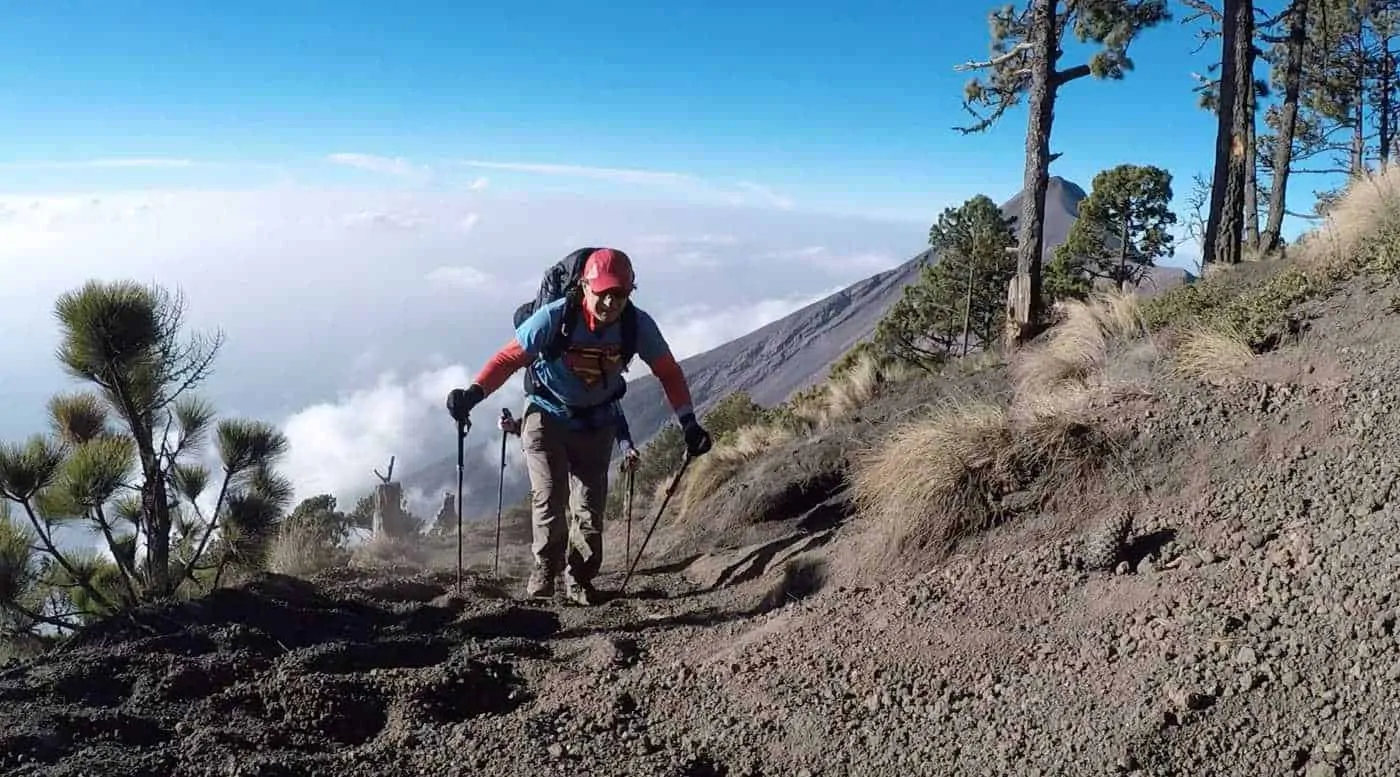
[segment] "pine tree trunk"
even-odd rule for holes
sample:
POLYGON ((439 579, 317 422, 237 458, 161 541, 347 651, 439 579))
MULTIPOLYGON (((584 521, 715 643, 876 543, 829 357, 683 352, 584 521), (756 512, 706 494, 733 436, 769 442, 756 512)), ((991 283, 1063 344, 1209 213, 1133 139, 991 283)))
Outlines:
POLYGON ((1353 119, 1354 127, 1352 135, 1351 149, 1350 174, 1354 177, 1362 175, 1365 169, 1364 160, 1364 149, 1365 145, 1364 132, 1364 102, 1358 98, 1353 119))
POLYGON ((1224 0, 1222 61, 1217 122, 1217 133, 1210 208, 1203 244, 1203 262, 1225 265, 1238 264, 1241 258, 1245 175, 1244 163, 1250 157, 1245 147, 1243 100, 1251 97, 1253 78, 1246 68, 1249 60, 1246 49, 1252 45, 1252 0, 1224 0))
POLYGON ((1281 227, 1286 205, 1286 196, 1298 115, 1302 68, 1306 41, 1309 0, 1294 0, 1290 10, 1288 40, 1288 53, 1285 67, 1283 100, 1280 110, 1279 126, 1273 151, 1272 165, 1273 175, 1266 225, 1260 241, 1261 250, 1266 253, 1277 251, 1281 242, 1281 227))
POLYGON ((1383 49, 1381 67, 1378 76, 1378 104, 1377 109, 1379 125, 1378 132, 1378 147, 1380 164, 1383 169, 1388 165, 1393 132, 1392 125, 1392 91, 1395 74, 1395 61, 1390 47, 1391 35, 1382 36, 1381 44, 1383 49))
POLYGON ((1366 95, 1366 61, 1362 38, 1362 33, 1358 33, 1354 74, 1356 80, 1354 86, 1354 108, 1350 171, 1353 177, 1362 175, 1365 170, 1365 117, 1366 95))
POLYGON ((975 263, 968 257, 968 268, 962 337, 961 355, 966 356, 969 348, 970 318, 973 294, 975 263))
POLYGON ((1012 333, 1015 344, 1030 338, 1044 318, 1042 291, 1042 255, 1045 198, 1048 185, 1049 139, 1052 130, 1055 93, 1055 63, 1059 47, 1056 25, 1057 0, 1031 0, 1031 29, 1028 40, 1032 47, 1031 85, 1028 91, 1028 125, 1025 143, 1025 161, 1018 243, 1017 280, 1010 289, 1014 296, 1012 333))
POLYGON ((1126 269, 1128 252, 1129 220, 1125 214, 1120 235, 1120 245, 1119 268, 1118 274, 1120 291, 1127 292, 1129 289, 1128 274, 1126 269))
MULTIPOLYGON (((1256 251, 1259 244, 1259 217, 1258 196, 1256 115, 1257 99, 1254 94, 1254 86, 1252 80, 1250 86, 1249 99, 1243 102, 1246 116, 1244 120, 1247 161, 1244 167, 1245 178, 1244 189, 1244 221, 1243 234, 1244 244, 1252 251, 1256 251)), ((1253 53, 1249 57, 1249 72, 1253 72, 1253 53)))
MULTIPOLYGON (((161 597, 173 592, 170 577, 170 543, 171 519, 164 479, 160 474, 159 462, 155 450, 139 450, 143 470, 142 509, 146 531, 146 544, 145 567, 147 592, 161 597)), ((148 446, 137 444, 143 448, 148 446)))

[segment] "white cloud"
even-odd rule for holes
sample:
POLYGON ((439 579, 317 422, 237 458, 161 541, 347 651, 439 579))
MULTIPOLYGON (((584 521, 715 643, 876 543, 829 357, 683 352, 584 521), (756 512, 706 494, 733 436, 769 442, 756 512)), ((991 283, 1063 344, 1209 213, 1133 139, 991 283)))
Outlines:
POLYGON ((421 177, 427 173, 427 168, 416 165, 401 157, 388 157, 368 154, 347 152, 330 154, 327 158, 334 163, 377 173, 404 178, 421 177))
POLYGON ((665 258, 681 267, 697 269, 716 269, 722 265, 722 259, 714 253, 702 250, 687 250, 669 254, 665 258))
POLYGON ((652 183, 671 184, 692 182, 696 180, 693 176, 677 172, 541 163, 498 162, 479 160, 459 160, 457 164, 472 167, 527 173, 588 178, 624 183, 652 183))
POLYGON ((717 269, 725 263, 723 252, 726 248, 734 246, 739 242, 733 235, 705 233, 694 235, 656 234, 641 235, 633 239, 634 252, 645 255, 651 260, 672 267, 691 269, 717 269))
MULTIPOLYGON (((448 459, 454 464, 442 481, 416 490, 410 486, 405 494, 413 513, 431 519, 440 507, 443 490, 455 491, 455 427, 445 408, 446 395, 454 388, 468 385, 477 368, 454 364, 423 371, 406 378, 393 373, 381 374, 375 382, 298 410, 280 424, 291 445, 281 470, 296 484, 296 501, 320 493, 331 493, 341 504, 351 504, 378 482, 373 470, 384 472, 390 456, 395 457, 394 479, 403 482, 414 477, 417 472, 448 459)), ((494 476, 500 465, 499 433, 494 426, 498 407, 509 407, 517 416, 524 399, 518 381, 510 381, 475 411, 465 445, 469 459, 465 462, 479 478, 483 466, 490 466, 494 476)), ((507 445, 507 465, 522 465, 518 446, 507 445)), ((466 502, 473 501, 469 480, 464 479, 466 502)))
POLYGON ((469 266, 458 265, 456 266, 442 266, 435 268, 425 276, 425 280, 435 284, 444 284, 459 289, 477 289, 489 287, 496 279, 490 274, 469 266))
POLYGON ((737 241, 733 235, 706 233, 692 236, 667 234, 647 234, 636 237, 633 242, 652 250, 672 249, 683 246, 733 246, 737 241))
POLYGON ((477 191, 485 190, 489 184, 489 179, 486 177, 476 177, 468 187, 470 190, 477 191))
POLYGON ((409 213, 361 211, 344 216, 343 223, 348 227, 353 227, 367 225, 406 230, 413 230, 424 226, 427 222, 421 215, 409 213))
POLYGON ((757 195, 766 203, 783 210, 789 210, 794 207, 793 199, 779 194, 769 187, 759 184, 745 181, 738 184, 741 189, 757 195))
POLYGON ((463 217, 457 227, 464 233, 471 232, 480 220, 480 214, 473 212, 463 217))
POLYGON ((796 262, 834 272, 864 272, 872 274, 894 267, 909 257, 881 251, 860 251, 848 252, 836 251, 822 245, 813 245, 797 248, 767 251, 760 255, 759 259, 786 262, 796 262))
POLYGON ((747 181, 742 181, 729 185, 700 176, 681 172, 631 168, 621 168, 554 163, 511 162, 468 159, 455 161, 456 165, 529 174, 590 179, 622 184, 659 186, 717 200, 735 206, 749 206, 756 202, 783 210, 790 210, 795 206, 792 198, 779 194, 769 186, 747 181))

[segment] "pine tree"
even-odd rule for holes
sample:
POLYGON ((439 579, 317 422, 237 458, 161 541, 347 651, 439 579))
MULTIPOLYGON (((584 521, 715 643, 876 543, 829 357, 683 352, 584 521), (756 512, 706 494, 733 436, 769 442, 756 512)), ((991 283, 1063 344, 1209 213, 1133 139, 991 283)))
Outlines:
POLYGON ((1286 210, 1287 192, 1296 140, 1304 58, 1306 54, 1307 30, 1311 0, 1292 0, 1283 15, 1287 31, 1285 38, 1277 42, 1271 58, 1274 63, 1272 79, 1282 90, 1282 103, 1266 112, 1265 123, 1274 130, 1271 155, 1267 158, 1267 165, 1272 181, 1268 199, 1266 222, 1260 238, 1259 248, 1266 254, 1278 249, 1281 243, 1282 220, 1286 210))
POLYGON ((1025 166, 1019 232, 1014 312, 1018 341, 1032 337, 1043 320, 1042 261, 1045 196, 1048 184, 1049 148, 1057 91, 1069 82, 1091 75, 1103 79, 1121 80, 1134 65, 1127 54, 1128 47, 1141 32, 1171 18, 1164 0, 1030 0, 1020 12, 1010 4, 990 13, 992 55, 988 60, 963 64, 957 69, 987 71, 987 82, 975 77, 965 87, 964 107, 978 120, 969 126, 955 128, 965 134, 984 131, 1026 95, 1028 102, 1025 166), (1072 28, 1078 41, 1091 41, 1103 47, 1088 62, 1061 69, 1063 35, 1072 28), (990 113, 982 116, 974 106, 990 109, 990 113))
POLYGON ((1248 179, 1246 166, 1255 164, 1255 150, 1249 143, 1252 136, 1248 125, 1253 115, 1250 106, 1255 98, 1253 73, 1254 21, 1252 0, 1225 0, 1221 20, 1222 58, 1218 95, 1216 144, 1211 197, 1203 248, 1203 260, 1208 263, 1231 265, 1241 262, 1244 225, 1245 189, 1248 179))
POLYGON ((1003 289, 1015 272, 1014 259, 1008 249, 1014 244, 1013 219, 1005 218, 996 204, 985 195, 975 195, 958 208, 947 208, 931 228, 929 241, 937 258, 922 267, 919 281, 906 287, 900 300, 895 303, 877 327, 872 343, 879 354, 931 371, 955 354, 967 354, 974 334, 982 344, 994 340, 1003 323, 1005 313, 1003 289))
POLYGON ((1079 204, 1079 214, 1064 243, 1056 249, 1056 275, 1107 280, 1126 291, 1136 286, 1160 257, 1173 255, 1173 239, 1168 229, 1177 223, 1177 216, 1170 210, 1172 175, 1160 167, 1124 164, 1101 172, 1095 176, 1089 196, 1079 204))

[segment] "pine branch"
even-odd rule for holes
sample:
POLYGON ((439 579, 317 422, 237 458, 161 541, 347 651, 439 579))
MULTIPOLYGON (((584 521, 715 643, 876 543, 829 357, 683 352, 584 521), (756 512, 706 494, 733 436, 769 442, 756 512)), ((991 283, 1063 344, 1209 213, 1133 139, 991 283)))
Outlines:
POLYGON ((1183 4, 1194 12, 1182 20, 1182 24, 1187 24, 1198 19, 1204 18, 1208 18, 1214 23, 1218 24, 1224 21, 1222 12, 1216 9, 1209 3, 1204 0, 1182 0, 1183 4))
POLYGON ((954 65, 954 71, 963 72, 974 70, 994 69, 1023 53, 1032 50, 1032 44, 1022 41, 1006 52, 982 61, 970 60, 960 65, 954 65))
POLYGON ((194 553, 187 564, 183 565, 182 571, 177 579, 182 580, 187 577, 193 582, 197 582, 193 574, 194 565, 200 560, 217 525, 220 512, 224 505, 233 473, 226 471, 212 514, 201 539, 194 553))
POLYGON ((129 560, 118 549, 118 544, 112 532, 101 505, 97 505, 93 509, 92 518, 100 527, 104 537, 108 544, 129 593, 133 602, 140 600, 135 578, 135 571, 129 565, 129 560))
POLYGON ((1058 87, 1077 79, 1091 75, 1092 71, 1088 64, 1080 64, 1064 70, 1056 71, 1052 77, 1052 82, 1054 87, 1058 87))
POLYGON ((14 500, 20 502, 43 544, 45 550, 93 600, 108 610, 118 610, 109 600, 79 574, 68 559, 55 547, 50 537, 42 528, 43 524, 33 509, 30 499, 26 498, 22 500, 14 500))
POLYGON ((83 614, 79 612, 69 612, 54 616, 45 615, 41 612, 31 610, 16 602, 5 602, 0 607, 8 608, 18 613, 23 617, 34 622, 74 632, 76 628, 70 621, 64 619, 83 614))

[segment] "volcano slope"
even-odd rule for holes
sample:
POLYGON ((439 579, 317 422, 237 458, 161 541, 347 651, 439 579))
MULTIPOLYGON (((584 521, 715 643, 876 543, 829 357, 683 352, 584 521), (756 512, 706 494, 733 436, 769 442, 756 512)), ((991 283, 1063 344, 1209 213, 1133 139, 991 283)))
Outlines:
MULTIPOLYGON (((0 770, 21 775, 289 775, 293 774, 666 775, 1388 775, 1400 770, 1400 643, 1393 583, 1400 564, 1395 376, 1400 367, 1399 198, 1287 262, 1242 267, 1153 303, 1144 313, 1155 332, 1144 336, 1133 305, 1121 299, 1070 308, 1067 319, 1005 369, 888 384, 853 416, 743 459, 658 533, 657 549, 622 598, 589 609, 515 602, 520 583, 472 575, 458 597, 450 573, 401 569, 326 571, 306 581, 277 576, 100 624, 57 651, 0 673, 0 770), (795 533, 813 540, 745 566, 730 560, 795 533), (776 489, 775 476, 820 482, 820 487, 776 489)), ((604 588, 620 578, 614 541, 604 588)))

